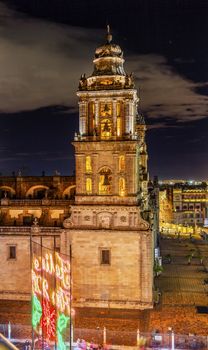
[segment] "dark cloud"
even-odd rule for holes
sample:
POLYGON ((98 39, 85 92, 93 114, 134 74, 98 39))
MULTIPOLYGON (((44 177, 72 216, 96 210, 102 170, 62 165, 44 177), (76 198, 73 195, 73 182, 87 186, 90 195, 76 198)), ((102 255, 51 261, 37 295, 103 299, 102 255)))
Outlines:
MULTIPOLYGON (((80 74, 85 72, 89 75, 92 71, 92 60, 95 48, 102 40, 103 33, 99 30, 93 30, 57 24, 41 20, 29 18, 19 13, 12 11, 0 3, 1 16, 0 29, 0 43, 1 47, 0 66, 0 108, 2 112, 12 112, 36 109, 44 106, 55 105, 73 106, 77 111, 77 102, 75 94, 80 74)), ((181 76, 168 65, 165 57, 154 54, 148 55, 127 55, 126 60, 126 70, 134 72, 141 99, 141 108, 149 117, 154 119, 154 127, 165 127, 167 123, 160 123, 156 126, 158 117, 164 118, 168 116, 177 122, 182 123, 207 118, 207 96, 200 94, 206 84, 196 83, 181 76)))

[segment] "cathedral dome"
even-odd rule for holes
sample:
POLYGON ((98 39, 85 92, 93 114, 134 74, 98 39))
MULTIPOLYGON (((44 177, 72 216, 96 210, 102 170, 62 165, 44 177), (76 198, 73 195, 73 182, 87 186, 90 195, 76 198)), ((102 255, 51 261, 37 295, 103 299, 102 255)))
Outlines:
POLYGON ((123 52, 120 47, 120 46, 112 42, 112 36, 110 32, 110 28, 111 27, 107 26, 107 30, 106 43, 96 48, 93 62, 94 64, 94 69, 92 74, 88 77, 84 74, 82 74, 79 83, 79 90, 84 91, 94 90, 125 89, 130 89, 134 88, 134 80, 132 74, 126 74, 123 66, 124 62, 123 56, 123 52))
POLYGON ((119 45, 112 43, 112 35, 110 32, 110 28, 108 24, 107 26, 107 33, 106 40, 107 38, 106 44, 103 45, 97 48, 95 52, 95 60, 96 58, 107 57, 118 57, 123 58, 123 53, 119 45))
POLYGON ((112 43, 112 35, 111 35, 109 26, 107 26, 107 42, 103 45, 97 48, 95 52, 95 56, 93 61, 94 65, 94 70, 92 76, 109 75, 121 75, 126 76, 123 66, 124 61, 123 57, 123 53, 119 45, 112 43))
POLYGON ((95 52, 95 60, 96 58, 107 57, 118 57, 123 58, 123 53, 119 45, 111 43, 107 43, 103 45, 102 46, 97 48, 95 52))

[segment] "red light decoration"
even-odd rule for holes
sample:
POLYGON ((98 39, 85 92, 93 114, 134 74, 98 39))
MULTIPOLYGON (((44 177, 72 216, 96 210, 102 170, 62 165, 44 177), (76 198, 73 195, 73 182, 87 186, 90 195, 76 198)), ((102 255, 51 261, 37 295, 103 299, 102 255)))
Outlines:
POLYGON ((43 312, 41 321, 41 325, 43 333, 45 337, 48 341, 54 341, 56 337, 56 309, 47 301, 49 300, 44 299, 42 307, 43 312))

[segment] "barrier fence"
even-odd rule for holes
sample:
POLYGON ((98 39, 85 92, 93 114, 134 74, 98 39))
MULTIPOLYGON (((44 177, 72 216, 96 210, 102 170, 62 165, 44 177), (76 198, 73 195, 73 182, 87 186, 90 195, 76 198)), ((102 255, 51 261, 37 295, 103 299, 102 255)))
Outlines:
MULTIPOLYGON (((122 347, 130 347, 138 349, 172 349, 170 350, 179 349, 190 349, 194 350, 201 349, 208 349, 208 336, 202 336, 191 334, 186 335, 182 334, 177 334, 172 331, 165 333, 145 333, 138 330, 126 331, 127 330, 115 331, 108 329, 105 326, 103 329, 99 328, 93 329, 88 329, 76 328, 72 329, 72 348, 78 350, 95 349, 121 349, 122 347)), ((1 333, 19 348, 25 350, 31 350, 32 342, 32 333, 31 326, 16 324, 0 324, 0 333, 1 333)), ((38 341, 34 343, 34 349, 39 349, 38 341)), ((67 349, 70 349, 70 343, 67 344, 67 349)), ((55 346, 46 348, 46 349, 55 348, 55 346)))

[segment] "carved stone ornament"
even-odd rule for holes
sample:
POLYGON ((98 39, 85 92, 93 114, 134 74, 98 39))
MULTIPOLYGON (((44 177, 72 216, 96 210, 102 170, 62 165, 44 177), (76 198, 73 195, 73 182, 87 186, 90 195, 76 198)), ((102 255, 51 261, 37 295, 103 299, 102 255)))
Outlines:
POLYGON ((140 217, 138 224, 139 229, 143 231, 147 231, 150 230, 150 224, 146 221, 141 218, 140 217))
POLYGON ((97 215, 98 221, 98 223, 99 227, 103 228, 108 229, 111 227, 112 215, 111 213, 107 213, 103 212, 105 213, 100 213, 97 215))
POLYGON ((120 219, 121 222, 126 222, 127 221, 127 217, 125 216, 121 216, 120 219))
POLYGON ((66 228, 71 228, 73 225, 72 219, 70 217, 66 219, 63 221, 63 227, 66 228))
POLYGON ((31 230, 32 234, 36 234, 40 233, 40 227, 38 222, 38 218, 36 217, 35 216, 33 223, 32 227, 31 225, 31 230))

